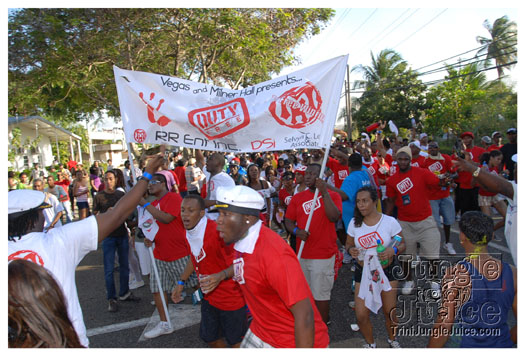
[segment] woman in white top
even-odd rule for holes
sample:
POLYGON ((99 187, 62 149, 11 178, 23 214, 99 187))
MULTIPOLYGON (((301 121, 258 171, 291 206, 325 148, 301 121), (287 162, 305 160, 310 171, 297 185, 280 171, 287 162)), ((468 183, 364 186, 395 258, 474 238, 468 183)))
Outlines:
POLYGON ((89 210, 88 196, 89 188, 89 182, 87 173, 83 170, 77 170, 73 190, 75 198, 76 198, 79 215, 79 220, 82 220, 87 217, 89 210))
POLYGON ((255 190, 263 197, 265 201, 265 205, 261 212, 261 218, 264 224, 269 227, 270 221, 271 198, 271 194, 274 189, 267 181, 260 178, 260 171, 259 167, 255 164, 251 164, 247 170, 248 182, 247 186, 255 190))
POLYGON ((370 311, 366 306, 364 300, 358 297, 362 277, 364 256, 377 255, 380 261, 388 260, 387 265, 382 265, 384 273, 389 282, 392 289, 388 291, 381 291, 381 298, 387 332, 389 337, 387 340, 391 348, 400 348, 399 344, 395 337, 395 331, 397 324, 396 308, 397 296, 397 278, 401 278, 402 270, 395 256, 405 251, 405 244, 402 239, 399 245, 393 248, 389 246, 393 237, 397 235, 401 236, 401 228, 397 220, 390 216, 377 212, 377 203, 378 199, 377 190, 369 185, 358 190, 356 197, 356 206, 354 212, 354 217, 349 224, 347 234, 346 248, 349 252, 358 262, 355 273, 355 309, 359 327, 366 342, 365 347, 370 348, 375 348, 372 326, 369 316, 370 311), (377 240, 381 240, 386 250, 378 255, 377 251, 377 240))

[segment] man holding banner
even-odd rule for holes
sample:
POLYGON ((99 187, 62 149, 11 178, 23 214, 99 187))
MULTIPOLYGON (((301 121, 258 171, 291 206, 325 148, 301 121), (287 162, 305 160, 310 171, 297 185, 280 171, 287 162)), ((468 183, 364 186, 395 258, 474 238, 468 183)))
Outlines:
POLYGON ((324 322, 328 324, 330 319, 329 313, 330 307, 331 292, 334 282, 334 273, 335 255, 338 250, 335 224, 341 216, 342 206, 341 197, 336 193, 327 189, 326 182, 319 178, 321 167, 317 164, 309 164, 305 173, 305 183, 309 189, 293 196, 286 212, 285 222, 286 228, 294 234, 299 239, 305 242, 303 255, 299 262, 312 292, 316 305, 320 312, 324 322), (313 209, 312 227, 310 231, 305 231, 308 217, 313 209), (321 195, 314 203, 314 191, 318 188, 321 195))

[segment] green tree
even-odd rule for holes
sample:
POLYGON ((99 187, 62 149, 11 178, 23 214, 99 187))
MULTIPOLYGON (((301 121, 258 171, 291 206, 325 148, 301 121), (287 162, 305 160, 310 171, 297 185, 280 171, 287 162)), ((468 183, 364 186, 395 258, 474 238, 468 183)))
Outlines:
POLYGON ((23 9, 10 13, 9 21, 9 114, 25 115, 38 114, 58 118, 63 121, 74 122, 106 109, 109 116, 118 117, 119 112, 112 65, 126 69, 158 73, 236 88, 268 79, 282 68, 299 60, 292 50, 301 41, 318 33, 335 12, 330 9, 204 9, 23 9))
POLYGON ((483 46, 478 52, 478 55, 482 54, 486 56, 486 61, 487 65, 491 65, 494 61, 497 67, 498 75, 500 79, 504 74, 504 70, 512 67, 517 60, 517 26, 515 22, 509 20, 507 16, 503 16, 503 17, 496 19, 492 25, 488 20, 484 21, 483 25, 489 33, 490 37, 477 36, 476 40, 483 46))
POLYGON ((417 78, 417 74, 409 68, 407 63, 400 54, 390 49, 384 49, 376 57, 371 53, 372 64, 370 66, 358 65, 351 70, 361 72, 366 80, 366 88, 363 94, 357 101, 358 108, 353 116, 354 121, 361 131, 370 124, 380 120, 387 121, 392 120, 399 128, 411 126, 411 117, 419 119, 425 108, 424 93, 425 87, 421 81, 417 78))

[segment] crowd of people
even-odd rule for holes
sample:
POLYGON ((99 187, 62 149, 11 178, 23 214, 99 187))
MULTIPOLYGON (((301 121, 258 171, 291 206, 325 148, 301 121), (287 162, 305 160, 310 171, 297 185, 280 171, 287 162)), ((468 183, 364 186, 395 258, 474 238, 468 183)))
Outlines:
MULTIPOLYGON (((195 152, 188 159, 179 150, 167 155, 162 152, 138 163, 138 167, 126 160, 122 170, 109 163, 105 171, 97 161, 87 171, 74 160, 45 171, 36 164, 30 176, 9 174, 9 290, 37 289, 36 282, 17 277, 26 265, 13 263, 23 258, 46 268, 27 271, 34 274, 50 271, 62 292, 47 296, 67 311, 69 318, 48 312, 47 317, 60 319, 58 334, 44 335, 33 318, 19 312, 25 302, 19 298, 9 299, 9 345, 13 347, 89 346, 74 280, 75 268, 85 255, 102 243, 108 312, 118 312, 120 302, 140 302, 131 290, 145 286, 143 276, 147 275, 160 322, 143 335, 150 339, 174 332, 165 307, 168 298, 179 304, 186 292, 202 292, 200 337, 211 347, 328 347, 331 292, 341 264, 351 264, 355 289, 353 304, 365 347, 376 348, 369 313, 383 309, 389 347, 400 348, 396 313, 398 292, 407 295, 426 286, 443 299, 456 290, 453 308, 439 314, 434 329, 492 327, 456 319, 464 308, 486 302, 497 304, 506 320, 494 327, 502 334, 493 342, 473 333, 459 342, 464 347, 511 347, 517 343, 515 329, 507 327, 506 310, 516 310, 517 129, 509 128, 505 145, 499 132, 482 138, 478 147, 473 132, 462 132, 450 155, 441 152, 439 142, 413 130, 409 139, 383 136, 383 122, 371 138, 365 134, 358 140, 334 139, 328 152, 322 149, 250 153, 195 152), (437 266, 443 254, 456 256, 450 228, 458 220, 460 229, 459 242, 469 257, 440 277, 437 266), (503 228, 514 266, 488 256, 487 247, 498 228, 503 228), (479 280, 495 284, 503 279, 508 288, 482 294, 479 280), (467 292, 452 278, 460 273, 476 281, 467 292), (429 266, 422 277, 413 272, 414 261, 429 266), (488 276, 480 265, 492 262, 498 273, 488 276), (119 291, 115 288, 114 267, 117 260, 119 268, 119 291), (502 216, 501 222, 492 222, 492 207, 502 216), (146 251, 153 248, 153 262, 146 251)), ((443 346, 448 339, 441 337, 430 338, 429 346, 443 346)))

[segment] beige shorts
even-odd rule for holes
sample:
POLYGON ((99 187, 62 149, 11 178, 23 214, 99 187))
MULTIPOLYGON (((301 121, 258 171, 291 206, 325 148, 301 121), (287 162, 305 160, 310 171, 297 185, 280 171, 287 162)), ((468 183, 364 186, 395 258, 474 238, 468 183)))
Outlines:
POLYGON ((310 288, 315 301, 326 301, 331 299, 331 291, 334 283, 334 279, 335 271, 334 273, 335 255, 328 259, 300 259, 300 264, 308 284, 310 288))
POLYGON ((498 194, 497 195, 491 196, 485 196, 479 195, 478 198, 478 202, 479 206, 490 206, 488 207, 495 205, 497 202, 502 201, 505 199, 498 194))
POLYGON ((406 248, 404 254, 411 255, 414 260, 417 254, 422 258, 431 259, 439 259, 441 236, 436 224, 436 222, 432 215, 421 221, 415 222, 408 222, 399 220, 399 223, 402 229, 403 238, 405 242, 406 248), (417 251, 417 243, 420 244, 419 254, 417 251))

